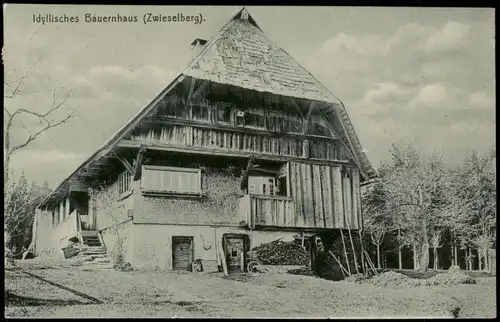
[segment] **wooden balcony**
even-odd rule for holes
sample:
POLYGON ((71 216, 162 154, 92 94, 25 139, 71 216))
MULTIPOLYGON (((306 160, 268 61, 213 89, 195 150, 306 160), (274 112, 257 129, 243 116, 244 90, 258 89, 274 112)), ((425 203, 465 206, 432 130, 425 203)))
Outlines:
POLYGON ((295 205, 292 197, 278 196, 256 195, 249 194, 240 198, 238 213, 242 226, 252 229, 260 227, 295 227, 295 205))

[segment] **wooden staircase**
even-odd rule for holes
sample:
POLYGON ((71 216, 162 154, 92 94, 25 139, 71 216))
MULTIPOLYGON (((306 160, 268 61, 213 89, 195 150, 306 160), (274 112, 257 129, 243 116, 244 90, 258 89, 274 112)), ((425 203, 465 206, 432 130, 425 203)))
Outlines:
POLYGON ((103 243, 102 239, 97 231, 79 231, 80 239, 82 247, 81 246, 81 251, 83 255, 107 255, 107 250, 103 243))
POLYGON ((112 269, 113 267, 107 255, 107 249, 104 244, 99 233, 96 231, 79 231, 79 237, 82 248, 81 246, 80 257, 86 258, 83 266, 88 268, 101 269, 112 269))

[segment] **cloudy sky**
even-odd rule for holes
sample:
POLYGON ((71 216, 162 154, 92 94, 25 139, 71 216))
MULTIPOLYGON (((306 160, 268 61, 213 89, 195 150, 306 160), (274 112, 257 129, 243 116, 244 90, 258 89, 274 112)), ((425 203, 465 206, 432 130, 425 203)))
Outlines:
MULTIPOLYGON (((249 12, 270 39, 281 46, 344 102, 367 154, 375 167, 389 157, 388 150, 393 142, 407 141, 426 151, 444 151, 446 163, 455 164, 474 148, 483 153, 495 146, 494 9, 317 7, 249 7, 249 12)), ((32 68, 30 75, 18 96, 5 99, 5 106, 12 111, 22 107, 43 111, 50 107, 54 96, 59 100, 69 91, 73 92, 60 116, 73 109, 78 116, 70 122, 43 135, 13 157, 16 169, 23 170, 30 179, 40 182, 47 179, 53 187, 64 179, 183 70, 192 56, 190 42, 198 37, 208 39, 242 7, 143 7, 17 5, 9 4, 4 9, 4 58, 6 80, 16 80, 32 68), (167 15, 181 13, 185 15, 202 14, 205 20, 203 24, 183 23, 146 24, 140 23, 84 23, 85 13, 105 16, 119 14, 123 16, 136 15, 141 19, 146 12, 167 15), (33 22, 33 14, 79 16, 79 23, 43 24, 33 22)), ((35 119, 23 118, 13 126, 13 142, 20 142, 40 126, 35 119)), ((13 88, 5 87, 6 93, 13 88)))

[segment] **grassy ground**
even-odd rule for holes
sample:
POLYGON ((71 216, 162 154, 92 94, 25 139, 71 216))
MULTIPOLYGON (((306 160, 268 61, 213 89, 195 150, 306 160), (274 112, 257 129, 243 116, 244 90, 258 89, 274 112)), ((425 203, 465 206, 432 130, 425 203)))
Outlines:
POLYGON ((36 267, 23 267, 32 273, 98 299, 103 303, 98 304, 52 285, 45 284, 37 279, 18 272, 6 271, 6 290, 12 294, 56 301, 23 306, 19 301, 6 307, 6 316, 43 317, 260 317, 392 317, 396 316, 423 317, 451 317, 451 310, 460 306, 460 317, 496 317, 496 284, 494 278, 478 278, 478 284, 446 287, 384 288, 363 284, 350 284, 328 281, 314 277, 289 275, 236 275, 226 279, 220 274, 203 274, 163 272, 122 272, 89 270, 73 267, 40 269, 36 267))

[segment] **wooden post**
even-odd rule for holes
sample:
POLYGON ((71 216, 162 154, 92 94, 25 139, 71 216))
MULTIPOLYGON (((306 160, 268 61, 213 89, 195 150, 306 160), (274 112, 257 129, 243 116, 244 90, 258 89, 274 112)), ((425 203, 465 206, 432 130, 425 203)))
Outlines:
POLYGON ((222 243, 218 243, 219 254, 222 262, 223 271, 225 276, 227 276, 229 275, 228 272, 226 260, 222 245, 220 244, 222 243))
POLYGON ((214 239, 216 250, 216 259, 218 265, 220 258, 218 249, 218 245, 216 229, 214 226, 214 239))
POLYGON ((306 249, 305 248, 304 241, 305 240, 305 236, 304 232, 301 232, 301 244, 302 248, 306 249))
POLYGON ((374 265, 369 255, 366 251, 365 249, 365 251, 367 259, 368 262, 371 268, 375 275, 379 274, 378 273, 377 270, 376 270, 374 265))
POLYGON ((344 238, 343 232, 342 229, 340 229, 342 241, 344 253, 348 270, 350 276, 351 275, 350 264, 349 266, 349 261, 348 257, 345 243, 344 238))
POLYGON ((240 268, 241 272, 244 272, 245 271, 244 258, 244 251, 242 251, 240 257, 240 268))
POLYGON ((345 278, 347 276, 344 274, 348 274, 350 277, 350 275, 341 263, 339 259, 337 259, 337 258, 329 249, 329 252, 335 260, 339 265, 340 266, 343 277, 345 278))
POLYGON ((353 252, 354 265, 357 273, 359 274, 359 271, 357 263, 356 253, 353 242, 350 226, 350 221, 349 216, 346 216, 347 220, 348 229, 348 233, 351 245, 353 252))

